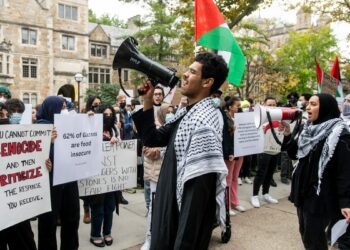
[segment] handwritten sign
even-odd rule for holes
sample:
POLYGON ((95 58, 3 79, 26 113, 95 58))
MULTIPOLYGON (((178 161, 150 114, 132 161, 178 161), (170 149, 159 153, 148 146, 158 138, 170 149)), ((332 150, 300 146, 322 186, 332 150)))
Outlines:
POLYGON ((99 174, 101 169, 99 164, 102 160, 102 114, 96 114, 90 117, 85 114, 59 115, 55 114, 55 128, 56 126, 58 136, 55 142, 54 153, 55 158, 54 177, 53 185, 56 185, 70 182, 85 178, 91 177, 99 174))
POLYGON ((45 163, 49 156, 52 125, 41 125, 1 125, 0 128, 0 192, 0 231, 6 228, 43 213, 51 211, 50 190, 49 175, 45 163))
POLYGON ((100 194, 135 187, 137 178, 137 140, 126 140, 115 144, 111 144, 108 142, 104 142, 102 146, 103 156, 103 161, 101 162, 102 168, 99 176, 94 177, 81 180, 78 181, 79 190, 80 196, 86 196, 100 194))
POLYGON ((249 155, 263 153, 264 139, 262 128, 257 129, 254 122, 254 112, 248 112, 244 113, 235 113, 235 121, 236 129, 234 135, 234 156, 236 157, 249 155))

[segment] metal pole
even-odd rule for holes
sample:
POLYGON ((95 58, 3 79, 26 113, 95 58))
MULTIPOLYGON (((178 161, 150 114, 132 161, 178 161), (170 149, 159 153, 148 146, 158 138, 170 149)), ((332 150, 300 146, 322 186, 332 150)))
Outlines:
POLYGON ((78 113, 80 113, 80 83, 81 82, 77 81, 78 85, 78 113))

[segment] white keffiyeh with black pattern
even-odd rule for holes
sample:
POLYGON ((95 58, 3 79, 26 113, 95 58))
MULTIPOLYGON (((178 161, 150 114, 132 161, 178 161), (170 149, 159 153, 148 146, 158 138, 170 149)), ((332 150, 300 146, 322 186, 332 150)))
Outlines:
POLYGON ((217 173, 216 194, 216 200, 217 206, 216 213, 218 221, 223 231, 225 231, 225 223, 226 219, 225 212, 225 198, 226 178, 228 171, 223 158, 222 143, 223 119, 219 109, 214 108, 211 98, 205 98, 196 104, 187 112, 186 108, 179 109, 171 123, 182 117, 183 117, 178 128, 175 140, 175 150, 177 162, 177 184, 176 193, 179 210, 181 210, 181 205, 184 186, 187 181, 205 174, 212 173, 217 173))
POLYGON ((348 129, 349 131, 349 127, 344 120, 339 118, 335 118, 322 123, 321 124, 313 125, 309 122, 306 123, 302 132, 299 138, 298 144, 298 148, 297 157, 300 159, 308 155, 312 149, 316 147, 318 143, 325 139, 326 140, 322 149, 321 155, 319 160, 318 169, 318 183, 317 194, 319 196, 322 179, 323 174, 326 166, 332 157, 340 136, 344 129, 348 129))

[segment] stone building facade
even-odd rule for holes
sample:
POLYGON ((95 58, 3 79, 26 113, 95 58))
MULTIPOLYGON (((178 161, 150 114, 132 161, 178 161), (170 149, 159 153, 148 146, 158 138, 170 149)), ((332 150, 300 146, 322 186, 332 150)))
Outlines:
MULTIPOLYGON (((9 87, 13 97, 21 99, 26 103, 37 104, 42 102, 47 96, 61 94, 77 101, 77 84, 74 78, 75 73, 82 73, 84 78, 80 85, 80 100, 82 104, 85 91, 91 84, 106 83, 117 82, 116 73, 111 71, 114 54, 124 38, 138 29, 131 24, 129 29, 124 29, 102 25, 93 24, 88 22, 88 0, 0 0, 0 84, 9 87)), ((127 81, 128 71, 123 70, 123 78, 127 81)))

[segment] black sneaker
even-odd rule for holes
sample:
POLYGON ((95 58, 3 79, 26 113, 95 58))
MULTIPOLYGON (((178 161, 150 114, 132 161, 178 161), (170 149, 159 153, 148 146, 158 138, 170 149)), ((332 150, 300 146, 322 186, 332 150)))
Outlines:
POLYGON ((120 204, 127 205, 128 203, 128 201, 122 196, 120 196, 120 204))
POLYGON ((277 187, 277 185, 275 181, 273 180, 275 179, 271 179, 270 185, 273 187, 277 187))
POLYGON ((288 185, 290 182, 288 179, 289 178, 281 178, 281 182, 288 185))

